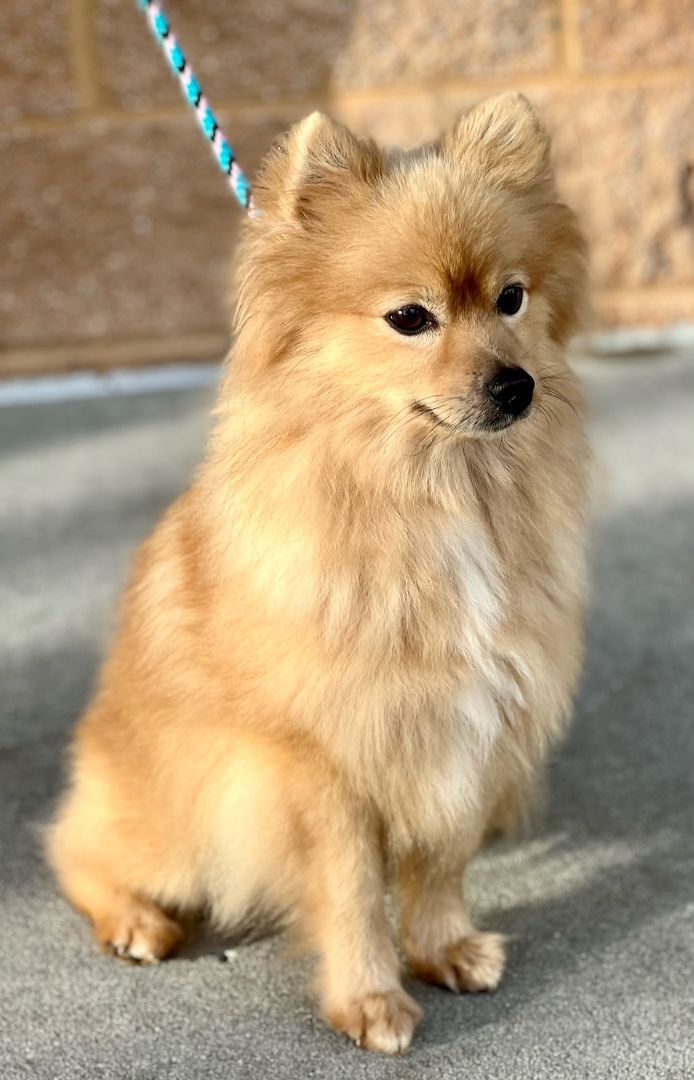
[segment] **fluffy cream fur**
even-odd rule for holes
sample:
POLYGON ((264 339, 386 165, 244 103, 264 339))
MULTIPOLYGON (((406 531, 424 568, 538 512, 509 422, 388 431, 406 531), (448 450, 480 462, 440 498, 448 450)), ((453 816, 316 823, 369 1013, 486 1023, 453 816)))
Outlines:
POLYGON ((174 911, 205 905, 220 924, 233 924, 258 905, 284 912, 318 958, 318 993, 323 1016, 358 1042, 388 1052, 406 1049, 421 1011, 400 986, 400 966, 384 911, 384 892, 390 881, 400 896, 402 943, 413 972, 455 990, 494 989, 504 968, 503 941, 475 930, 463 905, 462 872, 487 830, 518 815, 535 788, 537 771, 567 718, 580 664, 586 454, 577 387, 563 355, 584 297, 584 249, 572 215, 555 197, 545 131, 524 99, 510 94, 479 106, 440 142, 408 154, 386 154, 315 113, 268 155, 255 188, 261 215, 247 224, 240 251, 237 337, 220 395, 208 455, 191 489, 172 507, 137 555, 116 641, 94 700, 76 731, 71 782, 47 839, 50 858, 68 898, 91 918, 98 941, 133 960, 165 956, 180 939, 174 911), (485 383, 502 366, 523 366, 537 383, 530 413, 499 432, 490 429, 485 383), (411 338, 398 335, 383 315, 405 304, 421 304, 436 317, 436 328, 411 338), (495 298, 511 280, 524 283, 530 303, 515 319, 498 315, 495 298))

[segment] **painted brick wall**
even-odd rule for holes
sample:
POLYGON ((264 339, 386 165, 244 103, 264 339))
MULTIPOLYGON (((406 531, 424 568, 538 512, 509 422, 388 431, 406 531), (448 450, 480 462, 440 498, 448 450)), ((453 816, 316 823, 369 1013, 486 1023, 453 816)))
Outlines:
MULTIPOLYGON (((694 320, 694 0, 298 0, 168 0, 171 20, 244 164, 252 170, 275 134, 316 106, 385 142, 409 145, 432 136, 477 100, 507 88, 521 89, 539 106, 553 135, 560 188, 580 214, 591 243, 596 316, 599 326, 656 326, 694 320)), ((218 356, 227 338, 227 268, 239 215, 132 0, 2 0, 0 21, 0 373, 218 356)))

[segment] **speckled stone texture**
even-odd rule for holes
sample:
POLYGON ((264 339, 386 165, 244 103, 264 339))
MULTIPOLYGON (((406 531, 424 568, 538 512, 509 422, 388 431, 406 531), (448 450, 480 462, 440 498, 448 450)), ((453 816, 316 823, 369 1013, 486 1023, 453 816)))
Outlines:
POLYGON ((61 117, 73 109, 78 101, 77 91, 71 80, 70 47, 68 20, 68 0, 2 0, 0 7, 0 124, 7 124, 24 117, 61 117))
MULTIPOLYGON (((4 173, 0 175, 0 235, 7 238, 8 258, 0 259, 0 343, 7 347, 121 338, 167 337, 228 328, 229 262, 242 215, 194 125, 173 119, 130 125, 97 119, 85 128, 62 130, 37 142, 29 136, 0 142, 4 173), (9 174, 21 178, 21 184, 8 182, 9 174)), ((253 168, 283 120, 260 119, 254 123, 233 125, 239 154, 253 168)))
POLYGON ((584 65, 589 70, 622 70, 669 65, 691 65, 694 54, 694 0, 585 0, 581 0, 579 7, 580 46, 584 65))
POLYGON ((537 96, 553 136, 555 157, 562 192, 579 213, 590 243, 594 278, 598 287, 693 283, 694 276, 694 75, 676 86, 653 86, 639 90, 617 87, 590 92, 581 89, 537 96))
POLYGON ((337 85, 366 87, 380 84, 413 85, 446 79, 548 71, 558 62, 559 0, 485 0, 485 4, 453 3, 449 0, 383 0, 379 3, 360 0, 354 6, 351 34, 335 63, 335 77, 337 85))
MULTIPOLYGON (((284 97, 313 95, 328 88, 335 58, 341 54, 350 38, 355 3, 351 0, 232 0, 167 0, 166 9, 176 32, 211 101, 242 100, 273 102, 284 97)), ((176 104, 181 99, 163 60, 153 64, 152 45, 143 33, 142 18, 134 4, 117 0, 95 0, 94 24, 100 84, 109 102, 136 107, 145 104, 176 104)))
MULTIPOLYGON (((488 0, 481 18, 479 6, 447 0, 386 0, 378 5, 366 0, 245 0, 231 5, 224 0, 172 0, 167 6, 171 20, 210 95, 221 100, 238 97, 273 101, 285 95, 313 95, 341 88, 412 84, 448 78, 548 71, 558 61, 559 0, 530 0, 520 6, 515 0, 488 0)), ((137 106, 149 101, 173 103, 176 95, 164 69, 153 66, 143 45, 138 13, 118 0, 96 0, 95 25, 101 84, 110 102, 137 106)))

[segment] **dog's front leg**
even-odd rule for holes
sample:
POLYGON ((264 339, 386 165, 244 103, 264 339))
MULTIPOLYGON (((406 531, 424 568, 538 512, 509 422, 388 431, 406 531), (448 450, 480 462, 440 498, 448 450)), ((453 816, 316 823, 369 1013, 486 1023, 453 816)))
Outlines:
POLYGON ((318 796, 316 791, 309 815, 303 818, 310 839, 304 864, 304 921, 311 943, 319 958, 319 990, 322 1013, 331 1025, 368 1049, 397 1054, 408 1047, 422 1011, 401 987, 399 960, 391 938, 384 905, 383 859, 376 826, 352 794, 334 782, 318 796))
POLYGON ((401 906, 402 943, 410 969, 417 977, 446 987, 455 992, 494 991, 499 984, 505 965, 504 938, 499 934, 476 931, 466 910, 463 893, 463 876, 466 863, 478 847, 479 837, 476 832, 457 853, 437 851, 413 853, 399 862, 398 871, 401 906))

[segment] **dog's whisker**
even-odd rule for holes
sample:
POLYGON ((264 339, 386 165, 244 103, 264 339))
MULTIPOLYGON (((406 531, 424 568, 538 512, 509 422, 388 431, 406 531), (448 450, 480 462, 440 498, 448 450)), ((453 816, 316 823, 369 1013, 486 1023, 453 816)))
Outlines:
POLYGON ((565 395, 554 387, 543 387, 546 396, 556 399, 571 409, 576 416, 579 416, 579 412, 574 402, 573 402, 565 395))

